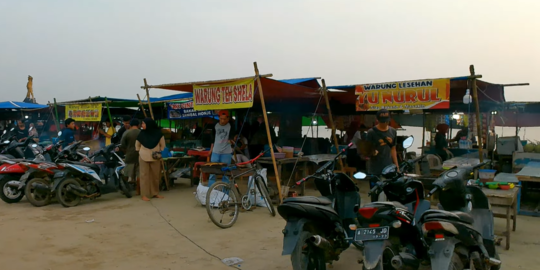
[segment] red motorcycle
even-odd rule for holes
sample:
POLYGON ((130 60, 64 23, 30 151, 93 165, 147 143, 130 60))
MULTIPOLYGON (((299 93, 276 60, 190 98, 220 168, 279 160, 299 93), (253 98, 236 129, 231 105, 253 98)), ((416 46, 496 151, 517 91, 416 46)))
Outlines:
MULTIPOLYGON (((42 178, 47 179, 47 175, 52 173, 51 178, 54 173, 52 170, 59 169, 63 169, 50 160, 61 158, 79 161, 84 160, 86 156, 77 153, 77 148, 80 144, 80 142, 67 147, 60 152, 61 141, 54 145, 50 145, 44 149, 41 148, 36 144, 31 145, 32 151, 36 154, 36 158, 32 160, 15 159, 11 160, 2 160, 0 167, 0 188, 1 186, 0 198, 7 203, 18 203, 25 195, 25 190, 27 179, 42 178)), ((34 197, 28 199, 34 205, 39 206, 48 205, 38 198, 33 202, 34 197)), ((16 143, 7 147, 19 147, 21 143, 16 143)))

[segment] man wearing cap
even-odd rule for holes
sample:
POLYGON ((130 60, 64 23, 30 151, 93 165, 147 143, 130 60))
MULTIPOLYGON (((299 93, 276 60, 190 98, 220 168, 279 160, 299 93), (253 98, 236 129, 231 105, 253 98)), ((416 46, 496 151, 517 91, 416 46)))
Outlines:
MULTIPOLYGON (((230 119, 228 111, 224 110, 219 112, 219 122, 215 126, 212 134, 213 140, 210 151, 210 157, 212 163, 224 163, 228 165, 231 163, 233 153, 232 148, 233 140, 236 134, 232 126, 229 122, 230 119)), ((216 175, 210 175, 209 177, 208 186, 210 186, 214 183, 216 179, 216 175)), ((222 181, 224 182, 228 182, 228 177, 223 176, 222 181)))
POLYGON ((126 131, 130 129, 130 125, 131 117, 127 116, 124 116, 122 120, 123 124, 123 126, 118 130, 116 135, 114 136, 113 137, 111 141, 116 144, 120 143, 121 139, 122 139, 123 135, 126 131))
MULTIPOLYGON (((389 165, 394 164, 399 168, 399 165, 397 157, 396 145, 397 131, 393 128, 389 126, 390 118, 389 110, 383 109, 378 111, 376 116, 377 118, 378 124, 368 131, 366 138, 373 148, 372 151, 372 155, 370 158, 368 166, 368 173, 374 175, 380 176, 384 168, 389 165)), ((373 188, 377 180, 375 177, 370 180, 370 188, 373 188)), ((378 196, 371 195, 372 202, 378 200, 378 196)))

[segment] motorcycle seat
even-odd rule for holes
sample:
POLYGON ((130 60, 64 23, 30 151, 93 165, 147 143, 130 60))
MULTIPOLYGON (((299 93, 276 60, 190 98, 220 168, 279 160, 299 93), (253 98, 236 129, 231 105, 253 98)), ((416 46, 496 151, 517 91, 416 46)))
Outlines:
POLYGON ((463 212, 458 211, 454 211, 450 212, 451 211, 437 210, 433 209, 431 210, 427 210, 423 215, 421 219, 422 221, 426 221, 428 219, 448 219, 457 221, 462 222, 467 224, 471 224, 475 223, 473 218, 470 214, 463 212))
POLYGON ((300 197, 293 197, 287 198, 282 202, 285 203, 302 203, 311 204, 324 205, 328 205, 333 204, 331 200, 325 197, 306 196, 302 196, 300 197))

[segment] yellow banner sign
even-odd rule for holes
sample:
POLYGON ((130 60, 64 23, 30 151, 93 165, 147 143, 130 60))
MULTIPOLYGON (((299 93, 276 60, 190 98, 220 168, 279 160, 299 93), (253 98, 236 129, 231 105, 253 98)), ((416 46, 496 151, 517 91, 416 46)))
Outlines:
POLYGON ((356 103, 356 111, 377 111, 381 109, 394 110, 434 109, 448 109, 450 104, 449 100, 450 86, 450 79, 438 79, 434 80, 424 80, 362 85, 356 85, 355 92, 358 97, 356 103))
POLYGON ((228 109, 249 108, 253 106, 254 90, 254 83, 255 79, 251 77, 251 79, 236 81, 224 84, 204 85, 205 86, 197 85, 193 85, 193 106, 194 110, 215 110, 228 109))
POLYGON ((80 105, 66 105, 65 114, 67 118, 73 118, 74 120, 83 122, 86 121, 101 121, 102 109, 102 104, 82 104, 80 105))

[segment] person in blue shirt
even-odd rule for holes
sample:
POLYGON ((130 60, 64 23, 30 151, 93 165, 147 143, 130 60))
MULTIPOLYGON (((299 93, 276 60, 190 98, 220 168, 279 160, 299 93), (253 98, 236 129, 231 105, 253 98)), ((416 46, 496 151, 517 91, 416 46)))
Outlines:
POLYGON ((66 147, 71 144, 75 141, 75 131, 74 133, 75 127, 75 120, 71 118, 69 118, 64 121, 65 125, 65 127, 62 131, 61 140, 63 140, 62 147, 66 147))

